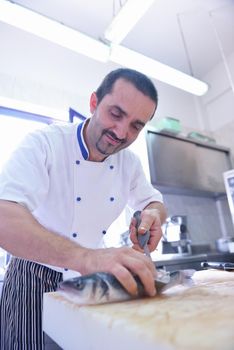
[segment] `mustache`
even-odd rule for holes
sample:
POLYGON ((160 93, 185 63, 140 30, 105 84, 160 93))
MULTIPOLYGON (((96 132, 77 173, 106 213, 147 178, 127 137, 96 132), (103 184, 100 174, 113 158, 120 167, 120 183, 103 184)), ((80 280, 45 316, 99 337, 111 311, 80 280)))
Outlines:
POLYGON ((125 143, 126 141, 125 137, 124 139, 119 139, 114 132, 113 132, 109 130, 105 130, 104 129, 103 134, 108 134, 112 138, 118 142, 121 143, 125 143))

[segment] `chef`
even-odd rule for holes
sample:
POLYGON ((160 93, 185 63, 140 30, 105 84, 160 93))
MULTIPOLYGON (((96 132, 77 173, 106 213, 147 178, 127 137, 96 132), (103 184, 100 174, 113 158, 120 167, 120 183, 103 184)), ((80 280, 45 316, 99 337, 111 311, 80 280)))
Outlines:
POLYGON ((137 137, 146 124, 154 115, 157 105, 157 92, 152 82, 144 75, 134 70, 121 68, 111 72, 106 76, 96 91, 92 93, 90 100, 91 118, 79 124, 54 124, 28 135, 13 154, 0 175, 0 246, 12 254, 5 278, 1 301, 1 349, 43 349, 43 335, 41 322, 43 293, 56 290, 58 283, 73 273, 85 274, 99 271, 112 272, 130 294, 137 294, 137 287, 132 274, 137 274, 141 280, 148 295, 152 296, 156 293, 154 284, 155 270, 153 263, 141 252, 136 235, 136 223, 133 217, 130 226, 130 235, 134 249, 127 247, 102 249, 98 248, 99 242, 112 222, 118 217, 127 204, 134 210, 141 210, 141 223, 137 233, 142 234, 150 229, 149 251, 155 249, 161 237, 161 226, 166 216, 161 194, 147 182, 139 158, 127 148, 137 137))

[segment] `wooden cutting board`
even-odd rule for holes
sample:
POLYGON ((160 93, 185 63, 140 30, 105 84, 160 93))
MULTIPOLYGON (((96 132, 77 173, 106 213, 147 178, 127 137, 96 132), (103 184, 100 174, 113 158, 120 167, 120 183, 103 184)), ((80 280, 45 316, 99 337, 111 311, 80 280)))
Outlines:
POLYGON ((134 350, 172 349, 177 350, 234 350, 234 272, 208 270, 196 272, 193 277, 194 285, 187 287, 179 286, 172 288, 160 296, 127 302, 92 306, 79 306, 69 301, 58 293, 46 293, 44 300, 44 312, 43 317, 44 329, 64 350, 82 349, 97 350, 105 348, 115 350, 130 350, 134 345, 134 350))

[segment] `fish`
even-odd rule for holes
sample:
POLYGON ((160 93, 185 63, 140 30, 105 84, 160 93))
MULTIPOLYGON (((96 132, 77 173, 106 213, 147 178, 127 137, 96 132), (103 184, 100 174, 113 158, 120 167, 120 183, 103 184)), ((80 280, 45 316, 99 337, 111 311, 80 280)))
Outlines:
MULTIPOLYGON (((94 273, 68 279, 65 280, 59 283, 57 291, 71 301, 79 305, 94 305, 124 301, 148 297, 145 291, 142 283, 138 276, 133 276, 136 281, 138 292, 136 296, 131 295, 128 292, 117 279, 114 275, 106 272, 98 272, 94 273)), ((179 270, 172 272, 167 272, 163 271, 159 272, 155 281, 155 286, 157 291, 157 295, 162 293, 166 290, 176 285, 181 284, 186 285, 195 271, 196 270, 179 270)))

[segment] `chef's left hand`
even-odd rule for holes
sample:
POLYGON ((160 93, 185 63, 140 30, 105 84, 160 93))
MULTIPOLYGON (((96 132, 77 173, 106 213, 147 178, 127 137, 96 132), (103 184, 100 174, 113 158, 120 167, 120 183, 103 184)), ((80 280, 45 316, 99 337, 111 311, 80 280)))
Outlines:
MULTIPOLYGON (((149 230, 150 232, 150 237, 148 243, 148 247, 150 252, 154 251, 156 248, 162 236, 161 222, 159 210, 154 208, 147 208, 141 211, 141 222, 138 229, 138 234, 143 234, 147 231, 149 230)), ((130 238, 133 244, 133 248, 139 251, 143 252, 143 251, 139 245, 137 237, 136 220, 133 216, 130 225, 130 238)))

